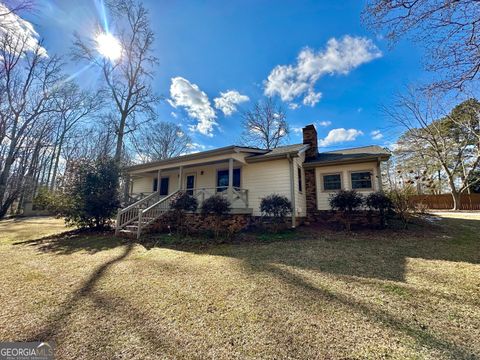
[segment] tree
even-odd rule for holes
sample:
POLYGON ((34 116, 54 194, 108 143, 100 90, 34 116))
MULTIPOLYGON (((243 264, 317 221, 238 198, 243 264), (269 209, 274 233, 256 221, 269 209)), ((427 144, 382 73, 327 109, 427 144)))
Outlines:
POLYGON ((246 111, 242 114, 244 131, 243 132, 243 141, 249 145, 265 149, 273 149, 279 146, 289 133, 289 128, 286 119, 286 114, 283 108, 275 103, 275 102, 272 98, 268 98, 256 103, 251 110, 246 111))
POLYGON ((152 121, 143 125, 134 136, 134 143, 138 153, 144 161, 161 160, 181 155, 187 151, 192 142, 191 138, 177 125, 173 123, 157 121, 152 121))
POLYGON ((364 20, 371 28, 386 32, 386 37, 393 43, 402 37, 406 36, 421 44, 422 48, 426 49, 427 61, 427 69, 443 76, 435 82, 434 86, 445 90, 462 88, 471 81, 478 80, 480 69, 480 31, 478 14, 480 10, 480 3, 476 0, 368 0, 364 13, 364 20))
POLYGON ((38 160, 47 139, 51 133, 51 117, 48 115, 54 111, 54 101, 58 95, 62 78, 60 58, 53 56, 47 57, 39 43, 32 50, 27 36, 23 37, 6 32, 0 36, 0 203, 0 218, 2 218, 20 193, 25 179, 25 172, 30 171, 31 178, 35 175, 38 160))
POLYGON ((118 190, 119 168, 112 159, 102 158, 92 162, 87 160, 77 162, 70 174, 70 178, 66 189, 67 205, 63 208, 61 213, 65 218, 66 223, 70 225, 75 225, 81 228, 91 228, 102 229, 109 226, 120 204, 118 190))
POLYGON ((381 229, 385 227, 388 214, 393 211, 393 203, 390 197, 382 192, 373 192, 368 195, 365 199, 365 204, 370 210, 374 210, 378 211, 380 218, 380 223, 381 229))
POLYGON ((54 148, 52 152, 52 157, 51 166, 53 166, 50 182, 50 189, 54 189, 59 164, 60 158, 66 138, 74 128, 80 122, 100 108, 101 100, 98 94, 93 94, 79 89, 78 85, 72 82, 69 82, 63 85, 55 102, 55 107, 58 114, 58 126, 54 148))
POLYGON ((109 33, 98 32, 96 39, 83 40, 77 34, 73 52, 73 58, 91 63, 101 70, 105 84, 103 92, 112 99, 113 108, 111 116, 115 123, 115 130, 117 138, 114 158, 118 165, 121 161, 125 135, 135 131, 141 123, 151 120, 155 114, 154 107, 159 99, 154 93, 151 84, 153 76, 153 66, 157 64, 157 60, 153 54, 153 47, 154 35, 151 29, 148 12, 142 4, 134 0, 116 0, 109 3, 118 27, 118 40, 109 33), (106 41, 118 43, 120 53, 101 58, 98 55, 99 38, 108 37, 106 41))
POLYGON ((455 210, 460 209, 461 194, 478 181, 472 179, 472 174, 479 169, 480 163, 480 103, 474 99, 470 99, 461 103, 448 113, 440 107, 438 99, 426 98, 417 92, 412 91, 407 95, 400 96, 396 104, 393 108, 384 109, 394 121, 401 125, 405 131, 401 138, 407 139, 411 149, 421 153, 427 160, 440 165, 445 175, 453 197, 455 210))

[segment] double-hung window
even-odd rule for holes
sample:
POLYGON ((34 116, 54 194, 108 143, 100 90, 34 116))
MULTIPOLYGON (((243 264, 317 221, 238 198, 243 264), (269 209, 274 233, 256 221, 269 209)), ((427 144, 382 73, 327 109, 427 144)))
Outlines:
POLYGON ((329 174, 327 175, 323 175, 323 190, 326 191, 334 191, 341 190, 342 186, 341 178, 341 174, 329 174))
POLYGON ((352 189, 372 189, 372 175, 370 171, 363 171, 359 172, 352 172, 351 175, 351 181, 352 189))

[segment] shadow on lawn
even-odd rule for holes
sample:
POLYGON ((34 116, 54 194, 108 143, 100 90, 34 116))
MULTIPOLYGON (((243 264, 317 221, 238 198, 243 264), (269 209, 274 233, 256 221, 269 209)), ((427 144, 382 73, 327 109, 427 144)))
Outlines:
POLYGON ((36 247, 39 251, 44 252, 66 255, 74 253, 78 251, 85 251, 92 254, 100 251, 112 249, 130 242, 128 240, 114 236, 112 231, 103 232, 80 230, 73 230, 57 234, 47 236, 37 239, 18 242, 13 243, 13 245, 31 246, 36 247))
POLYGON ((279 241, 275 241, 275 236, 270 236, 268 241, 255 241, 216 245, 198 244, 190 245, 185 242, 180 244, 156 242, 156 246, 201 254, 238 258, 253 266, 265 264, 281 264, 298 268, 341 275, 397 281, 404 282, 407 258, 421 258, 429 260, 442 260, 480 264, 480 220, 444 219, 441 225, 426 225, 422 227, 417 226, 407 230, 368 230, 352 233, 307 228, 299 229, 287 240, 279 234, 279 241))

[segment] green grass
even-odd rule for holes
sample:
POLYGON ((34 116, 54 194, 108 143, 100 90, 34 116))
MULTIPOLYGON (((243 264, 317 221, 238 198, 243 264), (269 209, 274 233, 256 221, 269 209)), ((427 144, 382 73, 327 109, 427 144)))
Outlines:
POLYGON ((353 233, 304 228, 272 234, 248 234, 227 243, 211 244, 206 239, 163 235, 152 236, 141 243, 115 238, 112 234, 80 233, 63 228, 61 220, 42 218, 0 221, 0 267, 2 290, 0 294, 0 341, 56 340, 59 358, 101 359, 105 358, 150 359, 192 358, 243 359, 254 358, 281 359, 285 358, 372 359, 480 359, 480 217, 464 219, 446 214, 442 221, 401 231, 364 231, 353 233))

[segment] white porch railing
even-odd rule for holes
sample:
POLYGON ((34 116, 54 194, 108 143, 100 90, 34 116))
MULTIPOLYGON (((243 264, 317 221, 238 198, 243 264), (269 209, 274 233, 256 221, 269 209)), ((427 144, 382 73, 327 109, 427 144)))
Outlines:
POLYGON ((197 198, 200 207, 204 200, 214 195, 220 195, 226 198, 230 201, 232 208, 248 208, 248 189, 244 189, 235 187, 232 187, 231 194, 228 187, 224 186, 225 187, 205 188, 187 189, 186 191, 192 192, 194 197, 197 198))
POLYGON ((137 239, 139 238, 144 228, 152 223, 162 215, 170 209, 170 205, 174 197, 179 191, 176 191, 169 195, 160 199, 159 201, 153 204, 147 208, 139 211, 138 217, 137 234, 137 239))
POLYGON ((119 231, 123 229, 128 225, 138 221, 139 211, 149 207, 153 204, 159 201, 162 196, 157 191, 151 194, 128 206, 121 210, 117 213, 115 233, 118 235, 119 231))

